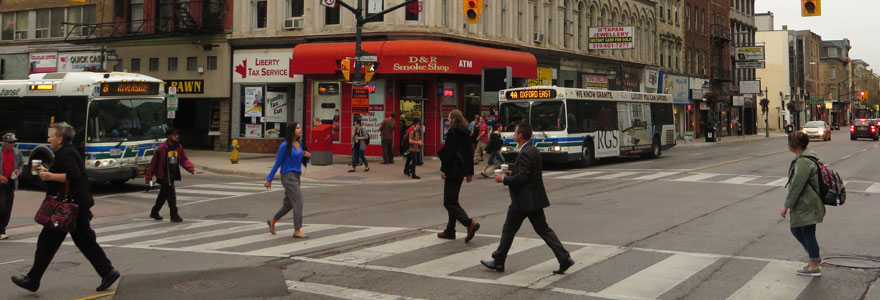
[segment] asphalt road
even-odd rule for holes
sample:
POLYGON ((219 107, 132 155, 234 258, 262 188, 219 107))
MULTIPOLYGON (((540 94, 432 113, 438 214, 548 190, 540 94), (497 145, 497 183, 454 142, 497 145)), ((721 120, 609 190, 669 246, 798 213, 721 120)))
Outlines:
MULTIPOLYGON (((262 179, 206 174, 185 177, 179 191, 183 224, 147 220, 147 211, 156 192, 146 193, 143 184, 94 186, 98 202, 118 205, 123 213, 94 220, 100 241, 123 276, 116 289, 115 299, 394 299, 398 297, 425 299, 863 299, 878 275, 875 269, 855 269, 824 265, 822 278, 798 277, 793 271, 806 263, 806 254, 789 232, 788 221, 778 216, 785 195, 784 180, 793 154, 787 151, 784 137, 763 140, 677 148, 666 152, 658 159, 625 158, 605 161, 585 170, 548 165, 544 175, 552 206, 546 210, 548 221, 578 263, 565 275, 550 275, 558 266, 551 252, 527 224, 520 229, 504 273, 491 272, 479 265, 479 259, 488 259, 498 241, 509 200, 507 188, 489 179, 478 179, 462 187, 462 206, 483 225, 472 242, 463 243, 465 228, 458 224, 458 241, 440 240, 433 236, 448 220, 442 205, 442 184, 437 170, 418 170, 424 180, 395 183, 304 182, 306 239, 293 239, 289 215, 279 222, 278 235, 267 234, 264 221, 279 208, 283 194, 280 187, 267 191, 261 187, 262 179)), ((880 235, 878 218, 880 185, 877 141, 850 141, 845 132, 837 131, 832 142, 813 141, 809 147, 847 180, 847 205, 830 208, 817 233, 823 256, 855 255, 877 259, 880 235)), ((74 246, 63 246, 44 280, 38 297, 48 299, 73 299, 101 295, 92 289, 101 281, 74 246)), ((25 272, 32 262, 36 233, 31 226, 1 244, 0 273, 9 275, 25 272)), ((35 295, 15 287, 8 280, 0 282, 5 299, 33 299, 35 295)))

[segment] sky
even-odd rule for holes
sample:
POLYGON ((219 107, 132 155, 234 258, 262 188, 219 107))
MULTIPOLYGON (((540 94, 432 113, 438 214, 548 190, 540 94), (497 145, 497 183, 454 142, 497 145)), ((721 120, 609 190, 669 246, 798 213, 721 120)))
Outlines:
POLYGON ((878 31, 880 27, 880 0, 829 0, 821 1, 821 17, 802 17, 800 8, 801 0, 755 0, 755 13, 773 12, 774 16, 774 30, 781 30, 782 25, 788 25, 788 30, 810 30, 819 35, 824 40, 837 40, 848 38, 852 47, 850 54, 851 59, 861 59, 867 62, 872 70, 880 70, 880 35, 878 31))

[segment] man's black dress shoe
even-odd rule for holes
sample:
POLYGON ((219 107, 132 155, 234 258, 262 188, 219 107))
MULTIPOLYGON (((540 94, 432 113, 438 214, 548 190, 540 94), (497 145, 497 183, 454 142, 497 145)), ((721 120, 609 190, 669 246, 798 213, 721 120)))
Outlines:
POLYGON ((151 213, 150 216, 150 218, 153 218, 155 220, 159 220, 159 221, 163 220, 163 217, 157 213, 151 213))
POLYGON ((11 278, 12 282, 18 286, 24 289, 28 290, 32 292, 36 292, 38 290, 39 286, 39 282, 32 282, 27 276, 23 275, 13 275, 11 278))
POLYGON ((575 263, 572 258, 569 257, 567 260, 561 263, 559 269, 553 271, 554 274, 564 274, 571 266, 575 264, 575 263))
POLYGON ((107 289, 108 288, 119 279, 120 275, 120 273, 114 268, 109 272, 102 277, 102 280, 100 286, 96 288, 96 291, 103 291, 107 289))
POLYGON ((502 263, 498 263, 494 260, 480 260, 481 264, 490 269, 499 272, 504 272, 504 264, 502 263))

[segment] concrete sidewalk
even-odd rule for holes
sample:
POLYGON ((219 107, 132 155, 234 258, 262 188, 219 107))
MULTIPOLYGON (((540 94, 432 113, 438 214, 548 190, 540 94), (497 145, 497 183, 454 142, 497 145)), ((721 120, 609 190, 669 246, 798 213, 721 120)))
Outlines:
POLYGON ((725 136, 721 137, 714 142, 706 142, 704 138, 695 139, 693 142, 685 142, 681 140, 678 141, 676 147, 698 147, 741 142, 746 141, 750 141, 766 139, 772 139, 789 136, 783 131, 769 131, 769 137, 765 137, 765 133, 762 131, 756 135, 734 136, 725 136))

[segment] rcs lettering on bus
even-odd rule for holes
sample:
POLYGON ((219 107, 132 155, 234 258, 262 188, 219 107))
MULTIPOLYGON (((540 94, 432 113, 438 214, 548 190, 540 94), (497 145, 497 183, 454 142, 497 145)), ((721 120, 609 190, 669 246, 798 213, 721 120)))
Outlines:
POLYGON ((102 96, 118 96, 141 95, 157 95, 159 91, 159 83, 153 82, 113 82, 109 83, 102 83, 100 94, 102 96))

